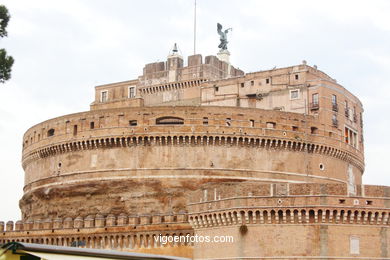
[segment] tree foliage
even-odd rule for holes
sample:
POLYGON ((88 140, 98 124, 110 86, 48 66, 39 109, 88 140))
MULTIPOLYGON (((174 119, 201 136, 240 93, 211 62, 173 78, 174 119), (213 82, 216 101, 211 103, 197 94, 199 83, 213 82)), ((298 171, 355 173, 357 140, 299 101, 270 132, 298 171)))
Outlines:
MULTIPOLYGON (((11 56, 7 56, 7 53, 5 49, 0 49, 0 83, 3 83, 11 78, 11 71, 14 60, 11 56)), ((10 17, 8 10, 4 5, 0 5, 0 37, 2 38, 7 36, 7 28, 10 17)))
POLYGON ((10 17, 8 10, 4 5, 0 5, 0 37, 3 37, 7 36, 7 30, 6 30, 10 17))

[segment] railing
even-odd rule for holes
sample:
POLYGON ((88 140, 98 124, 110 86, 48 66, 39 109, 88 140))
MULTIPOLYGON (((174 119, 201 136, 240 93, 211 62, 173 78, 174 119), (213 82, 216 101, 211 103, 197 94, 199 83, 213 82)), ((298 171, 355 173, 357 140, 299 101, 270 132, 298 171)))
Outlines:
POLYGON ((309 104, 310 109, 313 110, 318 110, 319 108, 319 102, 313 102, 309 104))

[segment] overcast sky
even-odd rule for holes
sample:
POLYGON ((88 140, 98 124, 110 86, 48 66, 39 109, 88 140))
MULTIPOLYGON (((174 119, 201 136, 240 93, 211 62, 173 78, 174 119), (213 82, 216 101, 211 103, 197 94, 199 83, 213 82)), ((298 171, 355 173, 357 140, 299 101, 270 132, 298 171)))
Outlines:
MULTIPOLYGON (((8 28, 9 37, 0 41, 0 48, 4 47, 15 60, 10 81, 0 86, 0 220, 18 220, 20 216, 18 202, 22 195, 24 173, 20 164, 23 133, 34 124, 61 115, 87 110, 94 97, 94 85, 133 79, 141 74, 144 64, 157 61, 164 61, 175 41, 184 57, 193 54, 193 0, 144 0, 140 1, 120 0, 3 0, 12 16, 8 28)), ((234 29, 229 34, 229 47, 232 65, 249 72, 299 64, 306 59, 309 65, 315 65, 360 98, 364 106, 366 170, 363 180, 367 184, 390 185, 390 171, 386 164, 389 159, 390 97, 390 1, 312 1, 268 1, 256 0, 217 1, 197 0, 197 52, 204 56, 217 54, 219 39, 215 29, 217 21, 234 29)))

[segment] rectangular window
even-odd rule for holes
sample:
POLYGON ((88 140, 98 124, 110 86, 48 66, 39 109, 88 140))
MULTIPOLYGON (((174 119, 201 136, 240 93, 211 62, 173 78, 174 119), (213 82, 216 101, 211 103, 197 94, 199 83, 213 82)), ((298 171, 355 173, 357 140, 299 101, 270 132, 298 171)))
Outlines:
POLYGON ((345 127, 344 133, 345 139, 345 143, 349 144, 354 147, 357 148, 358 148, 358 139, 357 141, 358 136, 357 132, 347 127, 345 127))
POLYGON ((298 126, 292 126, 292 131, 298 131, 299 127, 298 129, 298 126))
POLYGON ((130 126, 137 126, 137 120, 130 120, 129 123, 130 126))
POLYGON ((313 104, 317 104, 318 106, 319 102, 319 94, 318 93, 314 93, 313 95, 312 93, 312 102, 313 104))
POLYGON ((254 86, 254 81, 251 81, 251 86, 254 86))
POLYGON ((135 87, 133 86, 134 87, 129 87, 129 91, 128 96, 130 98, 135 98, 135 87))
POLYGON ((332 104, 337 104, 337 96, 336 95, 332 95, 332 104))
POLYGON ((242 89, 245 85, 245 83, 241 83, 241 84, 242 89))
POLYGON ((268 77, 266 80, 266 84, 269 84, 270 83, 270 79, 268 77))
POLYGON ((208 125, 208 117, 203 117, 203 125, 208 125))
POLYGON ((349 109, 348 102, 349 101, 345 100, 345 115, 348 119, 349 117, 349 112, 350 114, 349 109))
POLYGON ((297 90, 290 90, 290 100, 299 99, 299 93, 300 95, 299 90, 300 89, 295 89, 297 90))
POLYGON ((102 102, 106 102, 108 99, 108 91, 106 90, 102 91, 101 90, 100 101, 102 102))
POLYGON ((250 120, 250 127, 254 127, 255 120, 254 122, 254 120, 250 120))
POLYGON ((73 130, 73 135, 76 136, 78 131, 78 129, 77 125, 74 125, 73 130))
POLYGON ((94 122, 90 122, 90 129, 94 129, 95 127, 95 126, 94 122))
POLYGON ((335 127, 339 126, 338 125, 337 114, 333 114, 332 117, 332 125, 335 127))
POLYGON ((350 254, 355 255, 359 255, 360 253, 360 242, 359 237, 355 236, 350 236, 350 254))
POLYGON ((295 76, 295 80, 298 80, 299 79, 299 75, 297 73, 295 76))

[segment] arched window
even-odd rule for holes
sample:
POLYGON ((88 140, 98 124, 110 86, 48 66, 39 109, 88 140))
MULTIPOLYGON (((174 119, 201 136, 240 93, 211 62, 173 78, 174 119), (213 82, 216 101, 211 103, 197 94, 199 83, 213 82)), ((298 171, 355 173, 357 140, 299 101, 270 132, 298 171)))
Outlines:
POLYGON ((47 132, 47 136, 49 137, 54 135, 55 131, 54 129, 49 129, 47 132))
POLYGON ((184 124, 184 120, 183 118, 167 116, 168 117, 161 117, 156 119, 156 124, 159 125, 179 125, 184 124))

